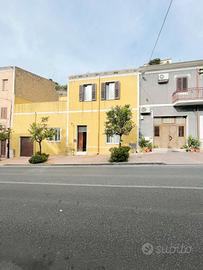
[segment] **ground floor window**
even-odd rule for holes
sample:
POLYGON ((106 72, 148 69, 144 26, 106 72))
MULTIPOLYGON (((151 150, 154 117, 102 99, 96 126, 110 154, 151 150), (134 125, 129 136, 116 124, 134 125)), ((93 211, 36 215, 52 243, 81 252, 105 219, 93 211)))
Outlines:
POLYGON ((49 141, 58 142, 61 140, 61 129, 59 128, 53 128, 55 132, 55 134, 52 138, 48 139, 49 141))
POLYGON ((159 126, 154 126, 154 135, 155 137, 159 137, 160 135, 160 130, 159 126))
POLYGON ((107 135, 106 138, 106 143, 111 144, 119 144, 120 140, 120 136, 119 135, 115 135, 111 136, 107 135))
POLYGON ((179 137, 184 137, 185 136, 184 132, 185 134, 184 130, 184 126, 179 126, 179 137))

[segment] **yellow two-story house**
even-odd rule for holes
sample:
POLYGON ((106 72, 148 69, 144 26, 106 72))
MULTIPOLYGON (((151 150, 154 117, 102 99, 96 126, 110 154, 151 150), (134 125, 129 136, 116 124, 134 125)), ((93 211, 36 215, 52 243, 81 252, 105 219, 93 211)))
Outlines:
POLYGON ((118 136, 109 137, 105 135, 104 130, 105 130, 106 112, 116 105, 122 105, 129 104, 131 107, 133 115, 133 119, 135 126, 129 135, 123 138, 123 144, 130 145, 136 147, 138 136, 139 114, 139 77, 137 71, 133 69, 126 70, 78 75, 69 77, 68 98, 67 96, 68 102, 67 108, 68 114, 68 136, 67 140, 69 147, 75 150, 75 153, 80 155, 85 154, 109 154, 109 149, 119 144, 119 140, 118 136))

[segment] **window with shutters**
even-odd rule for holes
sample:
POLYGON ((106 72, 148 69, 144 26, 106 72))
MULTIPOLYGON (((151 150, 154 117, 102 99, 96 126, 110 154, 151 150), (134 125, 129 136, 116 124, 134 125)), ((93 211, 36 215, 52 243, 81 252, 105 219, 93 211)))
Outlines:
POLYGON ((188 87, 188 78, 186 77, 179 77, 178 79, 177 77, 176 84, 176 90, 181 92, 182 91, 187 91, 188 87))
POLYGON ((8 79, 3 79, 2 82, 2 91, 8 91, 8 79))
POLYGON ((84 101, 92 101, 92 85, 84 85, 84 101))
POLYGON ((7 119, 7 108, 6 107, 2 107, 1 110, 1 119, 7 119))
POLYGON ((106 83, 106 99, 109 100, 114 100, 115 98, 115 83, 114 82, 112 83, 106 83))
POLYGON ((120 137, 118 136, 120 135, 115 135, 111 136, 107 135, 106 138, 106 143, 109 144, 119 144, 120 137))
POLYGON ((117 80, 117 82, 110 82, 102 83, 101 92, 101 100, 115 100, 120 99, 120 84, 117 80))
POLYGON ((96 85, 94 84, 88 84, 86 85, 80 85, 79 94, 79 100, 82 101, 95 101, 96 99, 96 85))

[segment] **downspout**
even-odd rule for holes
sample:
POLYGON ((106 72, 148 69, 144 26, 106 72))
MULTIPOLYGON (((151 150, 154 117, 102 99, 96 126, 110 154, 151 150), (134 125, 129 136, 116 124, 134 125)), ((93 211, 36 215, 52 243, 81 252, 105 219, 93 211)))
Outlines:
POLYGON ((199 106, 196 106, 196 117, 197 131, 197 137, 199 140, 200 136, 200 131, 199 118, 199 106))
MULTIPOLYGON (((197 104, 196 109, 196 121, 197 135, 198 140, 200 137, 200 132, 199 117, 199 107, 197 104)), ((200 93, 199 86, 199 76, 198 69, 196 69, 196 87, 198 95, 198 98, 200 93)))
MULTIPOLYGON (((16 69, 14 65, 13 67, 13 84, 12 95, 11 99, 10 114, 9 123, 9 127, 11 130, 13 126, 14 110, 15 94, 16 78, 16 69)), ((11 147, 10 140, 10 135, 12 134, 9 134, 9 136, 7 146, 7 157, 9 160, 10 156, 10 145, 11 147)))
MULTIPOLYGON (((36 141, 34 141, 34 153, 36 153, 36 141)), ((35 112, 35 125, 37 122, 37 112, 35 112)))
POLYGON ((141 122, 140 115, 140 96, 141 98, 140 91, 141 86, 140 88, 141 83, 140 76, 140 72, 138 72, 137 75, 137 126, 138 124, 137 129, 137 141, 136 152, 140 151, 139 150, 139 142, 140 126, 140 120, 141 122))
POLYGON ((66 123, 66 145, 68 148, 69 140, 69 121, 70 117, 69 112, 69 82, 68 80, 67 87, 67 91, 66 100, 67 98, 66 104, 67 102, 66 107, 66 111, 67 109, 66 116, 67 117, 66 120, 67 120, 66 123))
POLYGON ((97 151, 97 155, 101 154, 100 153, 100 77, 99 75, 99 79, 98 94, 98 103, 99 101, 98 106, 98 142, 97 151))

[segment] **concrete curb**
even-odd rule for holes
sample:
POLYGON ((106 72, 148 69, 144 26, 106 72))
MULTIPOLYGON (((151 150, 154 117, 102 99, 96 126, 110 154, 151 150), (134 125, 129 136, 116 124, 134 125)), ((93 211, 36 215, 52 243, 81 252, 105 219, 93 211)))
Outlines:
POLYGON ((86 166, 121 166, 132 165, 130 166, 137 165, 167 165, 166 163, 162 162, 139 162, 135 163, 122 162, 118 163, 89 163, 68 164, 48 164, 50 163, 43 164, 37 163, 39 164, 0 164, 0 166, 8 166, 29 167, 34 167, 39 166, 44 167, 51 166, 55 167, 66 166, 81 166, 79 167, 86 166))
POLYGON ((84 167, 93 166, 91 167, 98 166, 106 166, 110 167, 119 166, 154 166, 159 166, 157 165, 164 166, 203 166, 203 164, 197 163, 173 163, 155 162, 146 162, 132 163, 128 163, 125 162, 121 163, 105 163, 83 164, 41 164, 0 164, 0 167, 84 167))

